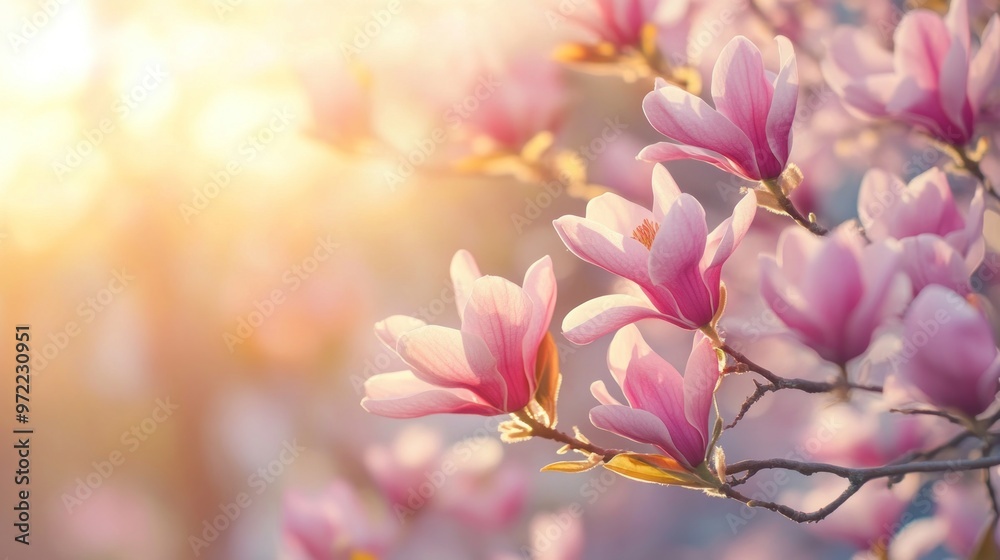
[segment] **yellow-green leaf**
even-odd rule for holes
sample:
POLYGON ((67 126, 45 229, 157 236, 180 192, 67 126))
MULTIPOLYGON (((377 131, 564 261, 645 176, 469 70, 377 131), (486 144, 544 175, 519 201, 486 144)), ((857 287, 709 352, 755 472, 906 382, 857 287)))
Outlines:
POLYGON ((604 464, 604 467, 618 474, 638 481, 695 488, 710 488, 714 486, 687 470, 675 460, 668 457, 649 454, 625 453, 617 455, 610 461, 604 464))
POLYGON ((561 461, 548 464, 540 470, 543 472, 552 472, 575 473, 585 472, 593 468, 600 463, 589 461, 561 461))
POLYGON ((549 426, 554 427, 557 422, 557 407, 558 393, 561 383, 561 376, 559 369, 558 349, 551 334, 547 332, 539 347, 536 362, 536 390, 534 399, 546 414, 549 426))

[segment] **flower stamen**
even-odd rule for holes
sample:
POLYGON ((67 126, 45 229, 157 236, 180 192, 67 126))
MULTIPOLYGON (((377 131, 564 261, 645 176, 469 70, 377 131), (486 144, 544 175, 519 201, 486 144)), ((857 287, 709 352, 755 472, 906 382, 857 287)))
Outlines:
POLYGON ((632 233, 631 237, 644 245, 647 249, 651 250, 651 247, 659 229, 659 224, 653 222, 648 219, 644 219, 641 225, 638 226, 632 233))

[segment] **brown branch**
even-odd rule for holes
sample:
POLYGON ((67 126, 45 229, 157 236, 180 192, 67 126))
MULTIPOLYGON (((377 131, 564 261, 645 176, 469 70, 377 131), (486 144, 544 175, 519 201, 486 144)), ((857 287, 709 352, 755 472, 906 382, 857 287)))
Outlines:
POLYGON ((573 449, 595 454, 601 457, 604 462, 608 462, 615 456, 626 452, 622 450, 612 449, 606 449, 589 442, 584 441, 558 430, 545 425, 538 421, 528 414, 517 413, 518 419, 530 427, 532 436, 555 441, 562 443, 573 449))
POLYGON ((765 384, 755 381, 755 390, 742 405, 740 410, 732 422, 725 429, 733 428, 745 415, 755 403, 768 393, 784 389, 792 389, 810 394, 827 393, 845 393, 851 389, 855 389, 873 392, 881 392, 883 387, 853 383, 841 378, 834 382, 827 382, 815 381, 798 378, 784 378, 755 363, 727 343, 722 343, 721 349, 739 362, 743 364, 751 371, 758 374, 769 382, 765 384))
POLYGON ((989 469, 1000 464, 1000 456, 987 456, 976 459, 945 461, 931 461, 886 465, 881 467, 861 468, 854 469, 831 464, 799 462, 785 459, 749 460, 732 464, 726 469, 729 474, 748 473, 743 477, 733 479, 719 489, 722 494, 752 507, 759 507, 777 512, 794 521, 802 523, 819 521, 832 513, 870 481, 878 479, 916 473, 989 469), (837 498, 825 506, 813 512, 803 512, 782 504, 773 502, 753 500, 734 489, 756 473, 771 469, 791 470, 808 476, 819 473, 833 474, 848 481, 849 485, 837 498))

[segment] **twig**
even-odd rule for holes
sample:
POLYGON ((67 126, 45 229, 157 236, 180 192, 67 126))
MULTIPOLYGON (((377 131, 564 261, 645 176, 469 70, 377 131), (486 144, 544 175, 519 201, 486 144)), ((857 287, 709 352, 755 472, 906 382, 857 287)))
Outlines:
POLYGON ((718 489, 722 494, 746 504, 751 507, 760 507, 774 511, 794 521, 802 523, 819 521, 832 513, 857 492, 867 483, 873 480, 915 473, 987 469, 1000 464, 1000 456, 987 456, 975 459, 948 461, 932 461, 885 465, 881 467, 863 468, 854 469, 830 464, 801 462, 783 459, 751 460, 735 463, 726 468, 729 474, 748 473, 743 478, 732 480, 718 489), (837 498, 824 507, 809 513, 796 510, 788 506, 774 502, 753 500, 733 488, 761 470, 778 469, 791 470, 808 476, 819 473, 833 474, 848 481, 849 485, 837 498))
POLYGON ((929 409, 900 409, 894 408, 889 410, 892 412, 914 415, 926 415, 944 418, 957 425, 964 426, 968 425, 963 420, 943 410, 929 409))
POLYGON ((742 405, 740 410, 732 422, 725 429, 733 428, 746 414, 755 403, 768 393, 784 389, 791 389, 811 394, 844 392, 851 389, 855 389, 873 392, 881 392, 883 387, 877 386, 852 383, 843 378, 838 378, 837 382, 827 382, 815 381, 797 378, 784 378, 753 362, 743 354, 724 342, 721 349, 755 373, 760 375, 769 382, 765 384, 755 380, 755 390, 742 405))
POLYGON ((617 455, 625 452, 625 451, 613 449, 606 449, 591 443, 579 439, 556 429, 546 426, 528 414, 517 413, 517 418, 532 429, 531 436, 556 441, 562 443, 573 449, 584 451, 600 456, 604 462, 608 462, 617 455))

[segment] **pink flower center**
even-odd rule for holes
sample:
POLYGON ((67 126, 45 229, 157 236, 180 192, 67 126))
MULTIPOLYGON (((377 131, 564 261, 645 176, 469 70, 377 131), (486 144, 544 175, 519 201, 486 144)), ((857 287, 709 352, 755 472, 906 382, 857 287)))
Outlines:
POLYGON ((651 250, 651 247, 659 229, 659 224, 652 222, 648 219, 644 219, 641 225, 636 228, 632 233, 631 237, 643 244, 646 248, 651 250))

